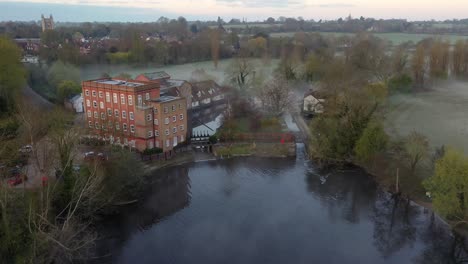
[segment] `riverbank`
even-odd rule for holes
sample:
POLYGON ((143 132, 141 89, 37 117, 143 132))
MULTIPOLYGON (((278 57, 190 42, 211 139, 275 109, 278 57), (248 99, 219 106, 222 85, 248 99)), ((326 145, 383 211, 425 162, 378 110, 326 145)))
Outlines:
POLYGON ((214 156, 221 158, 230 157, 242 157, 249 156, 269 158, 277 158, 296 157, 296 143, 258 143, 254 142, 252 143, 237 143, 221 144, 213 146, 213 152, 214 156))

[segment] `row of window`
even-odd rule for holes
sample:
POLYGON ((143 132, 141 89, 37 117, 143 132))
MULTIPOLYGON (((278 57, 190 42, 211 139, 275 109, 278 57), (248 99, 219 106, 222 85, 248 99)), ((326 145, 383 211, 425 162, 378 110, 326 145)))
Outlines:
MULTIPOLYGON (((166 125, 170 123, 170 118, 168 117, 166 117, 164 121, 165 126, 166 125)), ((172 118, 172 122, 176 122, 177 120, 177 116, 174 115, 172 118)), ((179 120, 183 120, 184 119, 184 115, 182 114, 179 115, 179 120)), ((154 122, 155 125, 159 125, 159 123, 157 119, 155 119, 154 122)))
MULTIPOLYGON (((180 137, 175 136, 172 140, 173 146, 175 146, 179 143, 184 142, 185 139, 183 135, 180 135, 180 137)), ((166 147, 170 147, 171 145, 171 139, 166 139, 165 142, 166 147)), ((149 143, 149 148, 154 148, 153 143, 151 140, 149 143)), ((160 142, 158 141, 156 141, 156 143, 155 147, 160 148, 160 142)))
MULTIPOLYGON (((107 130, 107 128, 111 128, 110 129, 114 128, 112 122, 107 123, 109 124, 104 123, 100 124, 99 122, 95 122, 94 124, 94 128, 96 129, 100 129, 107 130)), ((122 130, 125 132, 129 131, 128 130, 128 125, 127 123, 123 123, 122 126, 122 130)), ((120 131, 120 125, 117 121, 115 124, 115 130, 120 131)), ((134 125, 130 125, 130 131, 131 133, 135 133, 135 127, 134 125)), ((92 121, 88 121, 88 124, 89 128, 93 128, 93 124, 92 121)))
MULTIPOLYGON (((152 137, 153 136, 153 132, 151 130, 147 132, 147 136, 150 137, 152 137)), ((157 130, 154 131, 154 135, 155 137, 159 137, 159 131, 157 130)), ((177 133, 178 128, 177 127, 173 127, 172 130, 174 134, 177 133)), ((170 130, 168 129, 165 130, 165 135, 170 135, 170 130)), ((180 125, 179 128, 180 131, 183 131, 184 129, 184 125, 180 125)))
MULTIPOLYGON (((164 113, 168 113, 169 111, 169 110, 168 106, 165 106, 164 109, 164 113)), ((174 112, 176 111, 176 105, 172 105, 171 108, 173 113, 174 112)), ((180 102, 178 105, 179 110, 180 109, 182 109, 182 105, 180 102)))
MULTIPOLYGON (((118 96, 117 92, 112 94, 113 103, 116 104, 118 103, 118 96)), ((126 98, 124 94, 120 94, 120 102, 122 105, 126 104, 126 98)), ((109 103, 111 102, 110 92, 106 92, 105 95, 105 101, 109 103)), ((127 100, 128 105, 133 105, 133 97, 132 95, 128 95, 127 100)), ((138 104, 141 105, 143 104, 143 100, 142 95, 137 95, 138 100, 138 104)), ((150 100, 150 93, 146 93, 145 96, 145 100, 150 100)), ((103 98, 103 92, 101 91, 100 90, 98 94, 99 98, 103 98)), ((92 97, 97 97, 96 91, 94 89, 92 92, 92 97)), ((90 92, 89 90, 85 90, 85 95, 89 97, 90 92)), ((88 103, 89 101, 88 99, 87 101, 87 106, 89 107, 88 103)), ((97 103, 96 106, 94 107, 97 107, 97 103)))
MULTIPOLYGON (((123 110, 121 114, 123 119, 127 119, 127 115, 126 111, 123 110)), ((134 114, 133 112, 129 112, 129 118, 130 120, 134 120, 134 114)), ((115 117, 118 118, 120 117, 119 112, 119 110, 115 110, 114 113, 115 113, 115 117)), ((112 116, 112 111, 109 107, 107 110, 108 116, 112 116)), ((105 120, 105 112, 101 112, 100 115, 101 115, 101 119, 105 120)), ((92 113, 89 109, 87 112, 88 117, 92 117, 92 113)), ((94 111, 94 118, 98 118, 98 112, 96 111, 94 111)))

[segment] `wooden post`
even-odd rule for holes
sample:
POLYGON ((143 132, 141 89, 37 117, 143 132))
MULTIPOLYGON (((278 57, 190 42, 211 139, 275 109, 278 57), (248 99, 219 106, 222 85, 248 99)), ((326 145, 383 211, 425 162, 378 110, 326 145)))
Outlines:
POLYGON ((396 177, 396 192, 398 195, 399 191, 399 168, 397 168, 396 177))

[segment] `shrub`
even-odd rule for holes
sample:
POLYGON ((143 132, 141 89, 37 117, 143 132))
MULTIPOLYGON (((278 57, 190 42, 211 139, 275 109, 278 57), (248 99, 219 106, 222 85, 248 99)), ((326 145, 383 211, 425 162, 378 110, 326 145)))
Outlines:
POLYGON ((143 152, 144 155, 148 155, 159 154, 163 152, 163 149, 159 148, 153 148, 151 149, 145 149, 143 152))
POLYGON ((385 132, 382 125, 378 122, 374 121, 368 124, 368 125, 364 130, 362 135, 356 144, 355 148, 355 152, 357 157, 359 161, 365 162, 371 159, 380 152, 384 151, 388 142, 388 136, 385 132))

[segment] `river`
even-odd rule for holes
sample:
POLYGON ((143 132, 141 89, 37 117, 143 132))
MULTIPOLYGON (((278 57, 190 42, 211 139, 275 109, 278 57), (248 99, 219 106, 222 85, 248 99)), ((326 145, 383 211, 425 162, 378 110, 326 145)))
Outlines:
POLYGON ((370 176, 358 169, 319 171, 314 164, 306 159, 303 145, 298 144, 298 156, 294 159, 271 159, 241 158, 188 164, 158 171, 151 190, 143 202, 110 221, 106 232, 113 235, 106 241, 105 248, 110 249, 112 256, 109 261, 115 263, 332 263, 449 263, 456 258, 460 248, 444 224, 432 218, 432 214, 420 207, 402 202, 396 205, 388 194, 380 190, 370 176))

